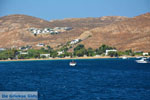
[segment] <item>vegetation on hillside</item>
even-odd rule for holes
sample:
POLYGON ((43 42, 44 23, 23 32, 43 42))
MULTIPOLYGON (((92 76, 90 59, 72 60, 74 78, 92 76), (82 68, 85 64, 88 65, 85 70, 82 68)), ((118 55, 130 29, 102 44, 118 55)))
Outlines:
MULTIPOLYGON (((100 56, 105 56, 106 50, 112 50, 116 48, 114 47, 112 47, 104 44, 102 45, 97 49, 89 48, 87 50, 83 44, 79 44, 75 47, 73 52, 68 52, 68 50, 70 47, 70 45, 66 44, 68 45, 64 45, 62 48, 55 50, 49 46, 45 47, 47 48, 35 49, 29 49, 24 51, 15 49, 9 49, 2 51, 0 51, 0 60, 13 59, 25 59, 38 58, 36 59, 42 58, 46 58, 46 56, 42 55, 42 56, 39 54, 48 54, 51 55, 49 56, 53 58, 60 57, 58 58, 71 57, 81 57, 86 56, 91 57, 99 55, 100 56), (57 53, 60 51, 63 53, 61 54, 57 53), (25 54, 23 53, 20 52, 25 52, 25 54)), ((130 49, 131 50, 122 51, 118 51, 116 52, 112 51, 108 52, 108 55, 106 56, 114 57, 125 56, 123 55, 132 56, 136 56, 134 55, 142 56, 143 53, 141 52, 134 52, 130 49)), ((150 51, 149 54, 150 56, 150 51)))

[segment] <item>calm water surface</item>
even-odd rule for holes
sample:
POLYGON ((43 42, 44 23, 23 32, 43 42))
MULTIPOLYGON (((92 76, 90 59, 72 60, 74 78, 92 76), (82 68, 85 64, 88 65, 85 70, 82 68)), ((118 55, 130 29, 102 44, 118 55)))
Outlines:
POLYGON ((137 64, 134 60, 136 59, 121 60, 123 59, 93 59, 91 60, 76 60, 78 66, 74 67, 70 67, 69 64, 70 60, 66 60, 44 61, 30 61, 8 62, 0 62, 0 91, 38 91, 39 95, 39 100, 150 100, 150 64, 137 64))

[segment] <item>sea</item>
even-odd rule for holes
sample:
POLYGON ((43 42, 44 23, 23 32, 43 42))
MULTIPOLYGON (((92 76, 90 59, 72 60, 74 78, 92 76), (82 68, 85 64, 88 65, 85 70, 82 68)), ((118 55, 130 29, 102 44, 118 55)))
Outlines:
POLYGON ((54 60, 32 61, 18 61, 0 62, 0 91, 38 91, 38 100, 150 100, 150 64, 139 64, 135 62, 136 58, 125 59, 125 60, 118 58, 106 58, 104 59, 86 59, 74 60, 77 62, 77 66, 71 68, 69 65, 70 60, 54 60))

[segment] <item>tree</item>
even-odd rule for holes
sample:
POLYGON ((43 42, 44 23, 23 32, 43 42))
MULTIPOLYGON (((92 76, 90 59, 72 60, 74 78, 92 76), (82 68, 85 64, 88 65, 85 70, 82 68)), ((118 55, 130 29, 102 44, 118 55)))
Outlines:
POLYGON ((112 47, 108 46, 104 44, 102 44, 100 48, 99 46, 99 50, 102 50, 100 51, 105 52, 106 50, 115 49, 112 47))
POLYGON ((78 44, 76 48, 74 48, 74 51, 76 51, 84 48, 84 45, 83 44, 79 44, 79 46, 78 44))
POLYGON ((65 56, 65 54, 62 54, 57 57, 64 58, 65 56))
POLYGON ((43 51, 45 51, 45 48, 42 47, 40 50, 43 51))
POLYGON ((47 57, 43 55, 40 57, 43 58, 43 59, 47 57))
POLYGON ((143 52, 134 52, 134 55, 142 56, 143 54, 143 52))
POLYGON ((40 58, 40 55, 42 52, 41 48, 40 50, 31 49, 29 50, 28 51, 28 57, 31 58, 40 58))
POLYGON ((3 60, 8 59, 8 58, 6 54, 8 52, 5 51, 1 51, 0 54, 0 60, 3 60))
POLYGON ((104 44, 103 44, 97 49, 96 50, 96 54, 99 54, 100 55, 106 52, 106 50, 115 49, 114 47, 111 47, 104 44))
POLYGON ((88 48, 87 52, 87 56, 94 56, 95 54, 93 49, 92 48, 88 48))
POLYGON ((50 56, 54 58, 58 56, 58 55, 57 51, 54 50, 50 52, 50 56))
POLYGON ((74 48, 74 56, 83 57, 81 56, 87 55, 87 50, 85 49, 83 44, 79 44, 79 46, 78 44, 76 48, 74 48))
POLYGON ((76 56, 81 57, 87 54, 87 53, 86 49, 81 49, 74 52, 75 57, 76 56))
POLYGON ((125 53, 127 55, 134 56, 135 55, 133 51, 131 50, 133 49, 128 49, 130 50, 126 50, 125 53))
POLYGON ((27 55, 20 55, 19 53, 18 58, 19 59, 29 59, 29 56, 27 55))
POLYGON ((34 36, 37 36, 37 34, 34 34, 34 36))
POLYGON ((7 49, 9 50, 1 51, 0 54, 0 59, 4 59, 3 60, 10 58, 10 59, 14 59, 16 56, 18 52, 16 49, 7 49))
POLYGON ((34 58, 40 58, 40 53, 36 53, 35 55, 34 53, 34 58))
POLYGON ((49 50, 51 50, 54 49, 49 46, 47 46, 48 51, 49 50))
POLYGON ((107 53, 109 54, 108 55, 111 57, 118 57, 118 53, 116 52, 111 51, 107 53))
POLYGON ((97 55, 100 55, 104 53, 102 50, 96 49, 95 51, 97 55))

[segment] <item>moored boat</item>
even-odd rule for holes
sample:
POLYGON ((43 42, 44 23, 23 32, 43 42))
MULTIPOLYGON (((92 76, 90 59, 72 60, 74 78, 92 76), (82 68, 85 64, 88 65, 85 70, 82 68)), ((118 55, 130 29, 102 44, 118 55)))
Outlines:
POLYGON ((76 62, 73 61, 68 64, 71 66, 76 66, 76 62))
POLYGON ((150 63, 150 58, 141 58, 140 60, 136 60, 137 63, 150 63))

